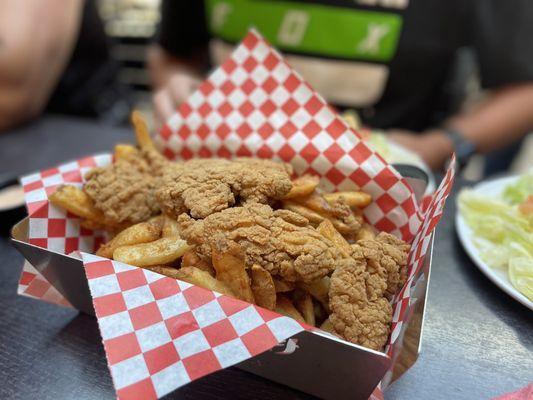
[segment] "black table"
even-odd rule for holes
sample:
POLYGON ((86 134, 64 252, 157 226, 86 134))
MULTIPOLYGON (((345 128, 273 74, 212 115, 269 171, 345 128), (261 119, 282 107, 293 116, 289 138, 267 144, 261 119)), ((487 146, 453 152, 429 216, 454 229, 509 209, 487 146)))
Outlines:
MULTIPOLYGON (((533 379, 533 313, 509 297, 495 286, 472 264, 456 239, 454 228, 455 199, 453 194, 447 204, 445 215, 437 231, 421 355, 416 365, 386 392, 387 399, 485 399, 523 387, 533 379)), ((3 236, 0 241, 0 399, 93 399, 112 398, 114 394, 95 318, 16 295, 16 285, 23 259, 3 236)), ((131 130, 99 126, 87 121, 49 116, 23 128, 0 135, 0 172, 27 173, 85 155, 108 150, 117 142, 133 141, 131 130)), ((230 368, 199 380, 171 394, 167 398, 186 399, 254 398, 259 399, 308 398, 309 396, 234 368, 230 368)), ((454 192, 465 183, 459 181, 454 192)))

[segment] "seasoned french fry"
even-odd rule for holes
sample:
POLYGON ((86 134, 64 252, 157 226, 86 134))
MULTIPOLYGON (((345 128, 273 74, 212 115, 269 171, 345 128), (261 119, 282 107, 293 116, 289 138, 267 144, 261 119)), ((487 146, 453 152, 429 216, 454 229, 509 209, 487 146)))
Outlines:
POLYGON ((281 280, 275 278, 273 279, 276 292, 276 293, 280 293, 289 292, 295 289, 295 285, 294 283, 281 280))
POLYGON ((314 281, 310 283, 299 283, 299 287, 300 287, 308 292, 317 300, 322 304, 325 309, 329 312, 329 297, 330 277, 326 276, 322 278, 314 281))
POLYGON ((127 159, 132 158, 138 156, 139 151, 138 151, 136 147, 130 144, 117 144, 115 147, 114 155, 114 159, 116 160, 127 159))
POLYGON ((350 246, 348 242, 344 238, 335 228, 333 224, 330 220, 325 220, 317 227, 317 231, 325 237, 333 242, 333 243, 345 258, 349 258, 352 251, 350 246))
POLYGON ((346 192, 341 192, 325 193, 323 196, 330 204, 335 202, 342 198, 347 205, 351 207, 363 208, 367 206, 371 203, 372 199, 371 195, 367 193, 360 191, 344 191, 346 192))
POLYGON ((157 215, 152 217, 147 221, 155 226, 162 232, 163 227, 165 222, 165 219, 163 215, 157 215))
POLYGON ((358 233, 356 237, 356 241, 361 240, 370 240, 374 239, 376 235, 374 231, 374 228, 369 225, 365 223, 362 227, 358 233))
POLYGON ((255 264, 254 264, 251 269, 252 284, 251 285, 252 291, 257 305, 272 310, 274 310, 276 306, 276 291, 273 279, 269 272, 260 266, 255 264))
POLYGON ((338 336, 338 335, 335 331, 333 326, 329 318, 325 320, 319 328, 336 336, 338 336))
POLYGON ((246 271, 246 269, 243 256, 237 247, 225 249, 216 248, 219 246, 212 246, 212 260, 213 266, 216 272, 216 278, 227 285, 235 294, 239 298, 250 303, 254 303, 254 298, 250 283, 250 279, 246 271))
POLYGON ((210 275, 215 276, 215 272, 213 267, 210 263, 199 257, 194 248, 187 250, 182 257, 181 266, 184 267, 194 267, 200 269, 209 273, 210 275))
POLYGON ((302 199, 295 199, 295 201, 299 203, 305 207, 314 211, 324 217, 334 215, 335 211, 330 203, 325 199, 323 195, 317 193, 313 193, 313 194, 302 199))
POLYGON ((137 142, 140 148, 145 150, 152 149, 156 149, 151 138, 147 124, 142 114, 138 111, 133 111, 131 115, 131 120, 134 127, 137 142))
POLYGON ((303 216, 303 217, 307 218, 312 225, 317 225, 326 219, 316 212, 300 204, 296 203, 292 201, 283 201, 283 207, 288 210, 292 211, 303 216))
POLYGON ((315 319, 313 303, 312 299, 309 293, 301 291, 295 291, 294 294, 294 303, 296 307, 300 313, 303 317, 306 323, 310 325, 315 326, 315 319))
POLYGON ((113 230, 113 228, 106 226, 105 226, 98 222, 91 220, 82 219, 79 223, 81 227, 86 229, 93 230, 113 230))
POLYGON ((161 238, 151 242, 118 247, 113 251, 113 259, 128 264, 141 267, 154 265, 167 264, 181 257, 190 247, 185 240, 177 238, 161 238))
POLYGON ((173 218, 168 216, 164 216, 164 221, 162 231, 162 237, 180 237, 179 227, 176 219, 173 218))
POLYGON ((353 110, 348 110, 341 114, 341 118, 347 123, 349 127, 356 130, 361 128, 361 122, 359 117, 357 113, 353 110))
POLYGON ((92 199, 78 187, 67 185, 62 185, 57 188, 57 190, 49 196, 49 199, 52 204, 62 208, 78 216, 97 223, 103 226, 106 226, 104 215, 101 211, 95 208, 92 199))
POLYGON ((323 195, 314 192, 311 196, 308 196, 300 201, 297 199, 296 201, 300 202, 303 206, 315 211, 321 215, 330 215, 334 212, 330 203, 325 199, 323 195))
POLYGON ((119 247, 133 245, 155 241, 161 236, 161 225, 157 219, 152 219, 151 221, 143 222, 131 226, 118 233, 114 238, 107 243, 101 246, 96 253, 97 255, 108 258, 112 258, 115 250, 119 247))
POLYGON ((306 322, 303 317, 290 300, 286 296, 282 295, 278 295, 275 311, 280 314, 287 316, 296 320, 300 322, 304 323, 306 322))
POLYGON ((336 230, 343 235, 353 236, 354 232, 354 229, 339 219, 328 215, 325 213, 323 215, 305 206, 296 203, 292 201, 283 201, 283 207, 288 210, 296 213, 308 219, 309 223, 314 226, 317 226, 324 221, 327 220, 331 221, 336 230))
POLYGON ((304 197, 309 195, 314 192, 319 183, 319 178, 316 176, 308 175, 304 175, 292 181, 293 186, 289 192, 284 198, 287 199, 291 199, 297 197, 304 197))
POLYGON ((143 268, 174 279, 180 279, 178 276, 178 269, 174 267, 161 265, 156 265, 158 266, 151 266, 143 267, 143 268))
POLYGON ((358 231, 354 231, 354 229, 345 223, 337 219, 334 218, 330 219, 330 220, 334 226, 337 231, 343 235, 345 235, 348 237, 353 237, 356 233, 358 231))
POLYGON ((210 290, 229 296, 236 297, 232 290, 224 283, 218 280, 213 277, 207 272, 194 267, 185 267, 178 269, 174 272, 172 277, 204 288, 210 290))
MULTIPOLYGON (((331 199, 331 201, 326 200, 325 195, 316 193, 306 197, 294 199, 293 202, 288 204, 290 206, 297 212, 305 216, 309 219, 312 224, 319 220, 318 216, 322 218, 322 220, 329 219, 334 225, 337 230, 342 234, 349 233, 353 233, 352 230, 343 220, 352 217, 356 219, 362 220, 362 216, 357 213, 352 211, 350 215, 346 213, 350 211, 344 206, 348 205, 343 196, 339 196, 331 199), (300 206, 301 207, 294 207, 294 203, 300 206), (338 207, 342 205, 345 207, 338 207)), ((353 193, 351 192, 343 192, 346 193, 353 193)), ((285 201, 284 205, 288 203, 285 201)))

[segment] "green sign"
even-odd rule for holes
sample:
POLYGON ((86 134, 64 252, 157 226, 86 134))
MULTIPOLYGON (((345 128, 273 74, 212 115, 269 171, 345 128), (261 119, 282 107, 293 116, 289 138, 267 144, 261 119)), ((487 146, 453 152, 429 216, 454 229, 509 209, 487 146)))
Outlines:
POLYGON ((255 27, 267 40, 280 49, 307 54, 341 58, 380 61, 388 61, 394 56, 399 38, 402 22, 401 17, 397 14, 315 4, 301 2, 250 0, 207 0, 208 24, 213 35, 232 42, 239 42, 251 27, 255 27))

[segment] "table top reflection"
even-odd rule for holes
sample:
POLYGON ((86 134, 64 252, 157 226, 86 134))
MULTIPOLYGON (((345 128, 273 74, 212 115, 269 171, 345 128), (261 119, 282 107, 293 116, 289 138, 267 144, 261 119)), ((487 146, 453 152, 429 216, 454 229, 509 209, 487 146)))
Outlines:
MULTIPOLYGON (((494 285, 478 270, 463 251, 454 231, 455 194, 466 182, 458 181, 447 204, 445 214, 437 230, 422 344, 422 352, 416 364, 386 391, 386 399, 486 399, 521 388, 533 380, 533 312, 513 300, 494 285)), ((16 295, 16 285, 22 264, 22 258, 5 237, 0 237, 0 380, 0 399, 92 399, 113 398, 114 394, 96 321, 93 317, 16 295)), ((17 176, 87 155, 109 151, 116 142, 133 142, 131 129, 106 127, 90 121, 56 116, 47 116, 31 124, 0 135, 0 174, 17 176)), ((229 368, 206 377, 168 395, 165 399, 273 399, 306 399, 310 396, 237 369, 229 368)))

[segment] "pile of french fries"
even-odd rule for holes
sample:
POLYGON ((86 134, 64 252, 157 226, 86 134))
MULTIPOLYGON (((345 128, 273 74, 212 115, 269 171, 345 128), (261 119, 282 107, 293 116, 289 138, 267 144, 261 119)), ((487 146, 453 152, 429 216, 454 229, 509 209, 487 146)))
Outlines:
MULTIPOLYGON (((180 237, 180 230, 176 219, 163 214, 130 226, 113 226, 94 205, 91 199, 81 188, 65 185, 59 187, 49 198, 52 204, 62 208, 79 217, 81 226, 92 229, 104 229, 113 237, 96 251, 97 255, 142 268, 252 303, 314 326, 326 328, 322 323, 328 319, 328 308, 329 276, 310 283, 289 282, 272 275, 259 265, 246 266, 243 252, 237 245, 233 247, 213 246, 211 259, 207 259, 180 237)), ((347 191, 331 193, 323 193, 318 189, 319 177, 305 175, 293 180, 293 187, 280 203, 281 207, 305 216, 321 235, 329 239, 344 257, 350 257, 351 251, 349 241, 376 237, 373 228, 362 222, 362 209, 373 201, 369 194, 359 191, 347 191), (332 207, 340 199, 348 205, 363 227, 356 232, 350 232, 348 227, 332 215, 332 207)), ((145 123, 136 114, 134 121, 138 145, 141 149, 152 145, 145 123)), ((116 145, 114 159, 128 157, 138 150, 134 145, 116 145)))

